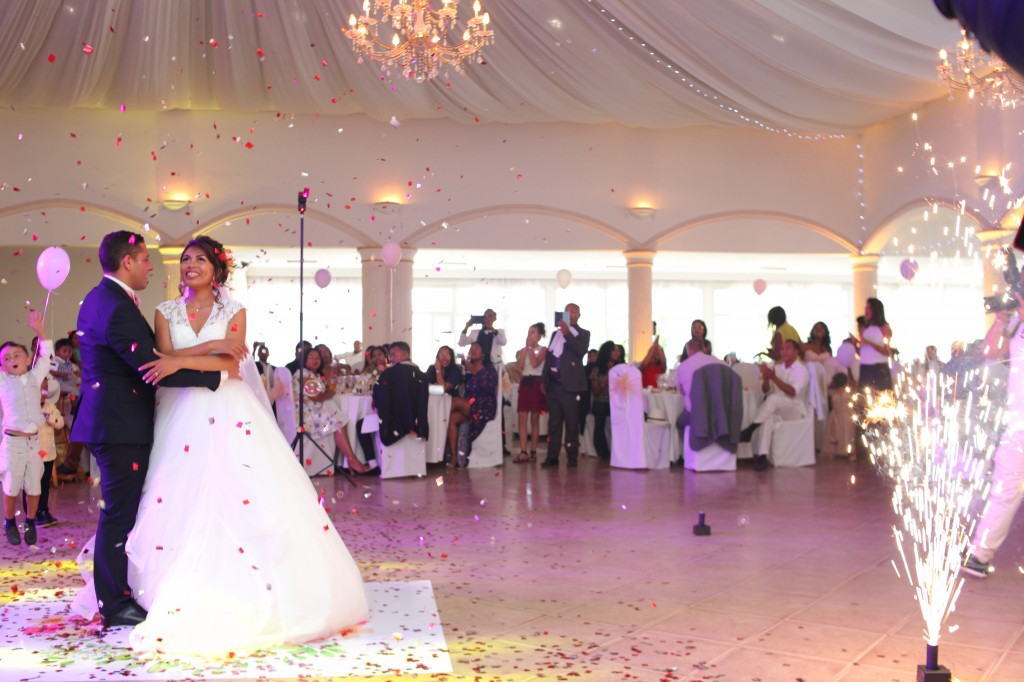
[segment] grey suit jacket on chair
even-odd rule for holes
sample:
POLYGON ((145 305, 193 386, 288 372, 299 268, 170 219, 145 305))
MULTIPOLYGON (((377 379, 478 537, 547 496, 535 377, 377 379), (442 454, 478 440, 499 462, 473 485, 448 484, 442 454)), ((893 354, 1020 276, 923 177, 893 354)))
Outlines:
MULTIPOLYGON (((589 350, 590 338, 590 332, 575 325, 576 336, 570 333, 565 340, 561 357, 556 359, 550 351, 546 355, 544 371, 544 385, 549 388, 552 381, 558 379, 566 391, 579 392, 588 390, 589 384, 584 364, 584 360, 589 350), (557 374, 553 371, 556 366, 559 368, 557 374)), ((551 337, 552 342, 559 332, 557 331, 551 337)))

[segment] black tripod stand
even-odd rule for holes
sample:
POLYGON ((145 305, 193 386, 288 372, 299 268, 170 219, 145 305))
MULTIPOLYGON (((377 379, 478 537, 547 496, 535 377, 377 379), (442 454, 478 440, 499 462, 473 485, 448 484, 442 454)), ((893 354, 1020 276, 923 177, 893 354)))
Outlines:
MULTIPOLYGON (((316 476, 330 470, 343 476, 353 487, 357 485, 349 473, 338 466, 337 447, 329 455, 304 428, 304 403, 305 397, 304 382, 300 382, 298 400, 298 419, 296 433, 291 445, 293 452, 298 444, 297 454, 300 465, 304 464, 304 446, 307 439, 318 450, 325 456, 329 463, 313 475, 316 476)), ((298 210, 300 218, 299 240, 300 244, 300 255, 299 262, 300 266, 299 287, 300 294, 299 305, 299 336, 300 340, 304 338, 303 327, 304 298, 303 294, 304 282, 304 219, 309 193, 309 188, 305 188, 298 195, 298 210)), ((305 368, 300 366, 298 370, 301 376, 305 368)))

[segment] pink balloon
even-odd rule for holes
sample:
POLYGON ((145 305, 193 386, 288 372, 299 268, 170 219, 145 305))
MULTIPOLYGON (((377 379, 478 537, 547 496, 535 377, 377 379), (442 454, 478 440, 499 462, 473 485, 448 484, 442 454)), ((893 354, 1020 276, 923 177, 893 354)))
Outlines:
POLYGON ((900 272, 903 278, 909 281, 912 281, 916 275, 919 268, 918 264, 915 260, 907 258, 900 263, 900 272))
POLYGON ((325 269, 320 269, 315 272, 314 279, 315 283, 322 289, 327 287, 332 282, 332 276, 329 270, 325 269))
POLYGON ((767 287, 767 283, 762 279, 758 279, 753 282, 753 288, 757 295, 763 294, 767 287))
POLYGON ((398 243, 392 242, 388 242, 381 248, 382 259, 388 267, 393 269, 400 261, 402 257, 402 250, 398 243))
POLYGON ((70 271, 70 258, 66 251, 59 247, 48 247, 38 257, 36 266, 38 279, 43 288, 49 291, 56 289, 64 283, 70 271))

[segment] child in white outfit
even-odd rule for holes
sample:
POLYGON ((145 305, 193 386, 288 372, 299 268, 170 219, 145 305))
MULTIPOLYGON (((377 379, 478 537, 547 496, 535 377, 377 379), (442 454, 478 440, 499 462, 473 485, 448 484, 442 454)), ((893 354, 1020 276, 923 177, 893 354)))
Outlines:
POLYGON ((30 311, 26 324, 37 334, 41 348, 38 360, 33 367, 31 357, 24 346, 8 341, 0 347, 0 404, 3 412, 2 435, 0 442, 0 474, 4 495, 5 529, 8 541, 12 544, 20 544, 21 538, 14 516, 17 500, 24 487, 28 504, 25 538, 27 544, 34 545, 37 541, 35 519, 41 488, 41 481, 45 468, 40 452, 39 431, 45 420, 41 408, 41 384, 48 374, 53 353, 52 343, 45 340, 42 317, 37 311, 30 311))

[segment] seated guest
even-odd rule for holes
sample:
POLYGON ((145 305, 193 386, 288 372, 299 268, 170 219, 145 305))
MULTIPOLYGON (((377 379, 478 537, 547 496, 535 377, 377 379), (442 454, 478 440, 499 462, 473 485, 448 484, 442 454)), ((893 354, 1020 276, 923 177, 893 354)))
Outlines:
POLYGON ((353 351, 346 353, 342 353, 339 358, 341 363, 346 365, 350 368, 350 372, 361 372, 365 363, 365 356, 363 352, 361 341, 356 340, 353 345, 353 351))
POLYGON ((431 384, 443 385, 445 393, 454 396, 463 381, 463 372, 454 361, 454 350, 448 346, 443 346, 437 351, 434 364, 429 367, 426 372, 427 381, 431 384))
POLYGON ((483 350, 479 343, 474 343, 470 346, 467 362, 468 373, 465 383, 465 397, 453 397, 451 414, 448 428, 449 466, 465 466, 471 453, 472 442, 482 433, 488 422, 495 418, 497 411, 498 376, 494 366, 485 364, 483 350), (461 453, 458 447, 459 427, 467 422, 469 435, 467 446, 461 453))
POLYGON ((468 346, 474 343, 480 343, 484 353, 484 364, 497 364, 502 362, 502 348, 506 343, 506 335, 504 329, 495 329, 496 314, 494 310, 488 308, 484 314, 480 329, 469 332, 469 327, 475 323, 471 317, 462 330, 458 343, 459 346, 468 346))
POLYGON ((405 436, 410 434, 417 438, 424 439, 428 437, 428 420, 427 416, 428 388, 426 376, 410 358, 410 347, 405 341, 395 341, 390 346, 390 366, 382 373, 373 387, 373 405, 380 419, 379 438, 384 446, 395 444, 405 436))
POLYGON ((692 338, 687 343, 684 350, 685 359, 676 370, 676 378, 679 395, 684 398, 684 410, 680 413, 677 423, 681 431, 689 423, 691 414, 693 410, 692 399, 692 388, 694 376, 697 370, 709 365, 718 365, 727 366, 726 363, 707 353, 704 341, 698 338, 692 338))
POLYGON ((303 340, 298 343, 295 348, 295 359, 285 365, 293 375, 296 373, 301 365, 302 360, 301 359, 307 350, 312 348, 312 344, 310 342, 303 340))
POLYGON ((258 341, 254 343, 254 353, 256 356, 256 366, 269 399, 271 403, 272 411, 277 415, 277 411, 276 401, 284 395, 287 387, 275 383, 275 372, 277 368, 269 363, 269 348, 263 343, 258 341))
POLYGON ((767 454, 770 450, 772 436, 775 425, 782 421, 790 421, 804 418, 807 414, 806 394, 810 381, 808 369, 799 360, 800 345, 798 341, 787 339, 781 346, 781 360, 772 367, 766 364, 760 366, 762 381, 762 390, 767 396, 755 415, 754 420, 742 433, 741 442, 751 442, 754 431, 760 427, 757 442, 754 449, 755 457, 755 469, 759 471, 764 470, 768 464, 767 454))
POLYGON ((367 348, 365 365, 363 371, 364 374, 378 374, 382 372, 387 368, 388 356, 388 348, 382 345, 378 346, 374 345, 367 348))
POLYGON ((824 378, 826 386, 830 384, 834 376, 838 373, 845 373, 845 369, 833 355, 829 329, 823 321, 815 322, 807 341, 801 345, 804 363, 818 362, 826 369, 824 378))
MULTIPOLYGON (((299 396, 302 391, 302 416, 304 428, 315 438, 321 439, 331 434, 337 447, 341 451, 350 469, 357 473, 363 473, 369 470, 368 466, 360 461, 353 451, 348 439, 341 413, 330 400, 334 395, 334 390, 328 387, 321 372, 321 355, 311 346, 305 352, 301 360, 302 370, 294 372, 292 391, 295 401, 296 424, 298 421, 299 396)), ((333 458, 333 452, 326 453, 333 458)))
POLYGON ((639 365, 642 381, 643 388, 657 388, 659 377, 667 371, 667 363, 665 354, 659 342, 659 337, 656 336, 646 355, 639 365))
POLYGON ((779 361, 781 357, 781 351, 782 343, 787 340, 791 340, 797 343, 799 349, 800 338, 795 328, 787 322, 787 318, 785 310, 779 306, 775 306, 768 311, 768 326, 772 331, 772 335, 770 343, 766 353, 772 361, 779 361))
POLYGON ((517 404, 520 453, 513 459, 514 463, 535 462, 539 436, 540 415, 547 410, 546 397, 544 393, 542 376, 547 350, 541 343, 545 336, 545 326, 541 321, 530 326, 525 346, 517 352, 515 365, 521 376, 517 404), (531 444, 527 450, 528 436, 531 444), (532 426, 532 432, 527 429, 532 426))

